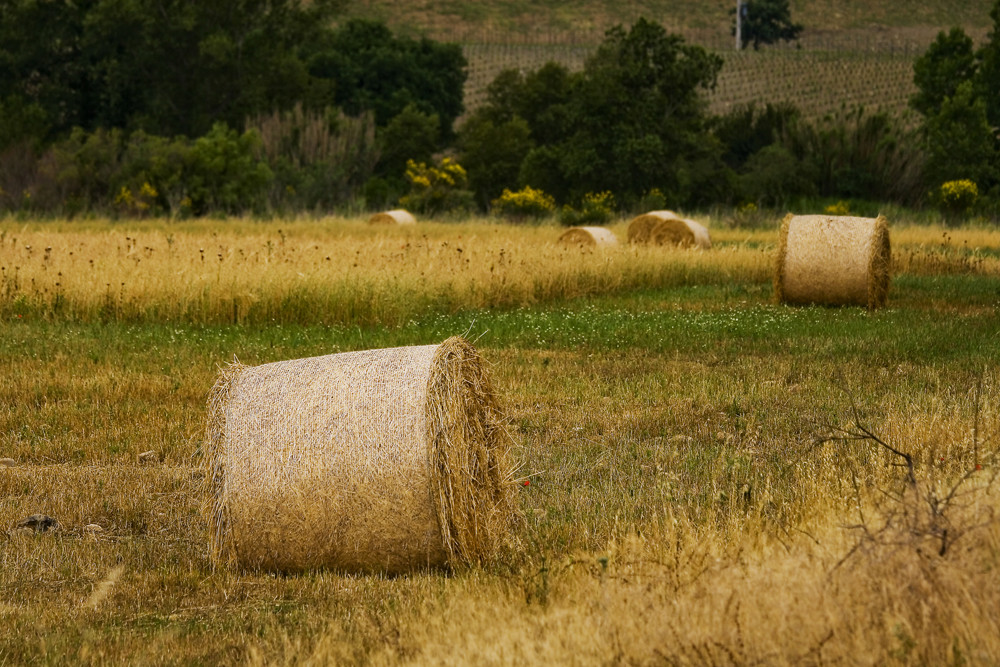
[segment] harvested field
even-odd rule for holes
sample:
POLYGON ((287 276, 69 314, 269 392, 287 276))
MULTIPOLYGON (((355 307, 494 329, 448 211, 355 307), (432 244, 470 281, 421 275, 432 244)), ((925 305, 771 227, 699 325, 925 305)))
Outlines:
POLYGON ((361 220, 237 222, 0 222, 0 458, 12 461, 0 467, 0 661, 12 664, 520 664, 587 663, 766 664, 992 664, 1000 661, 998 481, 1000 233, 991 228, 926 228, 892 219, 893 297, 885 308, 777 305, 770 280, 779 220, 760 230, 730 229, 714 219, 711 252, 620 246, 593 253, 570 252, 554 243, 559 228, 499 226, 476 222, 378 229, 361 220), (472 341, 487 365, 514 447, 517 545, 494 560, 387 576, 314 569, 284 574, 215 564, 202 511, 211 500, 204 474, 206 399, 221 369, 236 356, 248 366, 362 350, 435 345, 457 333, 472 341), (223 296, 249 294, 263 311, 234 322, 223 296), (54 517, 59 528, 37 532, 15 525, 33 513, 54 517), (101 310, 107 283, 115 286, 109 306, 101 310), (353 293, 354 312, 335 305, 353 293), (174 308, 175 303, 203 302, 205 309, 174 308), (470 287, 489 278, 497 291, 470 287), (317 298, 334 284, 340 297, 317 298))

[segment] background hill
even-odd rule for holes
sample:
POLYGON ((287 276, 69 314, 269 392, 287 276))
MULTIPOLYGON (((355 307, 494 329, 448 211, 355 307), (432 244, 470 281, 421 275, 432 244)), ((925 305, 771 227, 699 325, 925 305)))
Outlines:
POLYGON ((345 15, 383 20, 399 34, 421 35, 462 44, 470 68, 465 93, 466 108, 473 109, 482 102, 486 85, 504 68, 534 69, 548 61, 560 62, 573 69, 580 68, 607 28, 618 23, 629 24, 641 16, 657 20, 673 32, 723 55, 726 62, 716 89, 707 95, 711 110, 718 114, 746 102, 793 102, 812 118, 858 104, 903 114, 913 90, 912 63, 941 30, 959 24, 978 42, 985 38, 992 0, 923 0, 877 3, 824 0, 795 0, 791 1, 793 19, 806 27, 797 47, 767 47, 758 52, 734 52, 730 27, 731 0, 654 0, 617 2, 596 0, 568 3, 551 0, 517 0, 493 2, 359 0, 350 4, 345 15))
MULTIPOLYGON (((381 19, 398 30, 463 41, 488 37, 510 41, 538 39, 543 36, 564 32, 582 38, 592 31, 597 39, 604 29, 618 23, 629 23, 641 16, 657 21, 678 32, 714 43, 719 40, 729 43, 730 10, 736 3, 731 0, 583 0, 568 3, 560 0, 520 0, 465 2, 457 0, 414 0, 399 2, 392 0, 354 0, 348 4, 347 15, 381 19)), ((981 31, 988 21, 991 0, 914 0, 910 2, 861 2, 857 0, 791 0, 792 18, 805 25, 807 38, 830 33, 869 33, 913 39, 934 35, 940 28, 959 25, 972 32, 981 31)))

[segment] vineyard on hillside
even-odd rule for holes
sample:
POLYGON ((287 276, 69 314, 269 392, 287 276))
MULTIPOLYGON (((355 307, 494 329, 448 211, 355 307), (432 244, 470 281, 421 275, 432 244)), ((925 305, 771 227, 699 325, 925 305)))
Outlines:
MULTIPOLYGON (((795 104, 806 117, 818 117, 847 106, 863 105, 867 109, 880 109, 895 113, 905 113, 908 99, 914 92, 912 65, 915 52, 894 53, 776 49, 771 51, 724 53, 725 64, 719 76, 716 89, 707 94, 710 111, 720 115, 736 106, 750 102, 790 102, 795 104)), ((500 71, 509 68, 531 71, 550 61, 558 62, 575 71, 581 69, 594 46, 572 45, 472 44, 464 46, 469 75, 465 90, 465 102, 468 112, 485 103, 487 87, 500 71)))
POLYGON ((916 91, 913 81, 912 58, 896 55, 798 51, 786 50, 763 53, 745 52, 727 55, 715 90, 707 95, 710 111, 715 114, 723 114, 736 106, 751 102, 790 102, 799 108, 805 117, 819 117, 846 107, 863 106, 868 109, 900 114, 906 112, 909 97, 916 91))
MULTIPOLYGON (((759 51, 733 51, 730 36, 688 30, 682 33, 688 42, 701 45, 721 55, 725 62, 715 89, 706 95, 711 113, 719 114, 749 102, 793 102, 806 117, 816 118, 846 107, 862 106, 898 114, 906 114, 908 99, 915 91, 912 68, 913 60, 923 53, 937 34, 934 28, 839 31, 835 33, 814 31, 806 34, 793 46, 767 47, 759 51)), ((574 71, 580 70, 599 42, 601 35, 594 31, 537 31, 530 39, 524 35, 494 31, 477 31, 459 35, 468 64, 468 77, 465 87, 466 110, 470 112, 485 102, 487 86, 500 71, 509 68, 531 71, 550 61, 562 64, 574 71)), ((978 44, 986 38, 985 29, 967 31, 978 44)))

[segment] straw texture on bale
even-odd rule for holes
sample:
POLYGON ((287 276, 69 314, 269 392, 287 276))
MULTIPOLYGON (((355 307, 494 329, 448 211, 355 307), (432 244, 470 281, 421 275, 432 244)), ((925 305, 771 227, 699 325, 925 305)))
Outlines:
POLYGON ((610 230, 602 227, 590 226, 583 226, 579 227, 572 227, 568 229, 559 237, 558 242, 563 245, 575 245, 593 247, 601 247, 614 246, 618 244, 618 240, 614 233, 610 230))
POLYGON ((887 223, 884 217, 870 218, 818 215, 788 215, 782 223, 776 260, 774 281, 776 300, 795 304, 860 305, 873 309, 886 305, 890 281, 891 248, 887 223))
POLYGON ((217 563, 281 571, 327 567, 348 572, 400 572, 486 561, 510 544, 517 517, 510 459, 512 446, 484 363, 473 346, 457 336, 441 344, 346 353, 270 363, 252 368, 235 363, 222 371, 209 398, 206 458, 212 555, 217 563))
POLYGON ((697 222, 682 218, 673 211, 653 211, 634 218, 630 223, 627 230, 629 243, 657 245, 673 245, 681 247, 696 247, 706 249, 711 247, 710 233, 704 226, 697 222))
POLYGON ((369 224, 411 225, 416 223, 415 217, 407 211, 402 209, 398 209, 374 214, 369 219, 369 224))

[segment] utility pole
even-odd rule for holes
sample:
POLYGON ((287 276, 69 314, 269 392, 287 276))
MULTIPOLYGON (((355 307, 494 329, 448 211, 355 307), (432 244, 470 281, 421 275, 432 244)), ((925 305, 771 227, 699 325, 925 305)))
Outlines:
POLYGON ((735 47, 737 51, 740 51, 742 47, 742 8, 743 0, 736 0, 736 12, 735 35, 736 42, 735 47))

